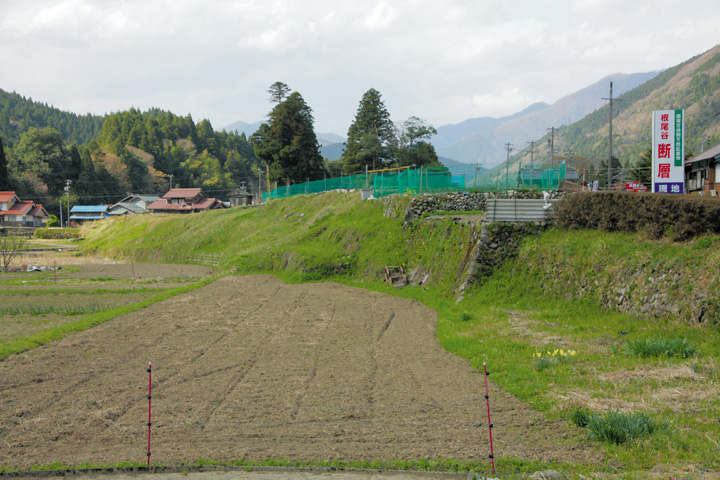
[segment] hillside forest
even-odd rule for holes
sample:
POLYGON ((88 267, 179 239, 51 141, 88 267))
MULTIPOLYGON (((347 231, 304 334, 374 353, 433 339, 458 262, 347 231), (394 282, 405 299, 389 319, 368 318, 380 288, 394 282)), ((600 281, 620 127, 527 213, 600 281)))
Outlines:
MULTIPOLYGON (((712 49, 664 71, 652 79, 614 99, 612 111, 613 133, 613 145, 612 168, 616 174, 649 184, 651 161, 651 114, 653 110, 682 109, 686 111, 685 132, 685 157, 690 158, 720 143, 720 44, 712 49)), ((511 158, 511 170, 514 165, 531 163, 534 154, 535 161, 556 163, 565 161, 580 172, 586 171, 588 180, 598 180, 602 187, 607 183, 607 160, 609 156, 609 126, 610 108, 609 103, 571 125, 560 126, 534 142, 534 153, 530 147, 521 150, 511 158), (550 155, 551 140, 554 150, 552 161, 550 155)))
POLYGON ((283 82, 277 82, 268 89, 273 107, 266 122, 248 139, 244 133, 216 131, 209 120, 194 121, 191 115, 181 116, 156 108, 144 112, 134 108, 101 116, 72 114, 22 96, 0 90, 0 190, 15 190, 20 198, 40 202, 53 214, 63 204, 112 204, 131 192, 162 195, 171 187, 200 187, 208 196, 224 199, 233 191, 241 187, 254 193, 271 189, 277 184, 297 183, 364 171, 366 165, 375 168, 416 164, 441 167, 433 147, 425 141, 435 130, 430 124, 414 116, 398 126, 392 123, 378 91, 371 89, 362 97, 349 139, 353 153, 333 162, 322 158, 313 128, 312 110, 298 92, 292 92, 283 82))

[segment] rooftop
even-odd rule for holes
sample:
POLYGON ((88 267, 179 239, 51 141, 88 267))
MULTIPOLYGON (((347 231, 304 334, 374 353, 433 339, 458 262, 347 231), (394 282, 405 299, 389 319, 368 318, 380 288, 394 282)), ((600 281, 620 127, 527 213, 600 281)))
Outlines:
POLYGON ((181 199, 193 198, 202 193, 202 188, 181 188, 179 189, 171 189, 161 198, 166 199, 182 198, 181 199))

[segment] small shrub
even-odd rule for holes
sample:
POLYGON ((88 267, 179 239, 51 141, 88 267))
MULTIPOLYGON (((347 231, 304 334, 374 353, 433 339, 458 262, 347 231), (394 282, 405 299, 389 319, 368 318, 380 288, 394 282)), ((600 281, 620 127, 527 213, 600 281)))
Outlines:
POLYGON ((690 345, 686 338, 677 338, 671 339, 647 337, 648 338, 639 339, 627 342, 623 349, 623 353, 632 356, 636 356, 641 358, 667 356, 669 357, 678 356, 682 358, 689 358, 699 354, 698 347, 694 345, 690 345))
POLYGON ((551 357, 539 357, 535 362, 535 366, 536 370, 541 371, 545 370, 545 369, 549 368, 558 363, 558 361, 551 357))
POLYGON ((461 322, 472 320, 472 315, 466 312, 464 312, 459 316, 458 320, 461 322))
POLYGON ((570 417, 571 422, 580 427, 584 428, 588 425, 590 417, 595 414, 589 410, 581 407, 573 410, 570 417))
POLYGON ((656 431, 659 425, 651 420, 648 416, 642 413, 632 414, 627 414, 616 411, 608 410, 604 415, 594 414, 590 414, 587 418, 587 423, 588 435, 590 439, 613 444, 618 445, 650 435, 656 431))

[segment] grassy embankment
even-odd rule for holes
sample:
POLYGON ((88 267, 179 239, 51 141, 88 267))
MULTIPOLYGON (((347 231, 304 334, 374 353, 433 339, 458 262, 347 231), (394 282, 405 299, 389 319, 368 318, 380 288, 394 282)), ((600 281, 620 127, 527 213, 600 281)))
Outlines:
MULTIPOLYGON (((333 280, 422 301, 439 312, 438 339, 445 348, 469 360, 477 369, 487 362, 494 381, 547 415, 570 419, 588 411, 605 414, 608 410, 644 414, 655 426, 652 434, 620 444, 597 441, 607 460, 602 472, 630 478, 679 473, 691 476, 720 471, 720 376, 718 369, 720 338, 717 327, 692 325, 669 318, 648 318, 603 311, 592 298, 581 300, 563 299, 563 292, 545 293, 536 280, 547 273, 549 259, 553 259, 553 273, 562 276, 612 276, 617 264, 637 259, 655 263, 658 269, 716 268, 719 247, 715 238, 704 238, 684 245, 647 241, 637 235, 553 231, 525 240, 517 261, 508 263, 481 288, 467 293, 464 300, 456 305, 454 291, 464 278, 471 229, 448 220, 424 220, 404 230, 401 219, 382 216, 390 210, 401 216, 409 199, 397 198, 395 209, 378 202, 361 202, 355 197, 333 193, 275 201, 265 207, 212 212, 201 216, 126 217, 103 223, 91 231, 82 246, 93 252, 136 260, 168 261, 199 253, 220 254, 223 268, 240 273, 271 272, 288 281, 333 280), (666 341, 684 338, 696 350, 691 357, 631 355, 625 344, 650 338, 666 341), (429 286, 395 289, 379 282, 384 265, 403 265, 430 275, 429 286), (572 350, 576 355, 561 355, 572 350)), ((585 469, 566 464, 562 469, 578 473, 585 469)), ((508 461, 507 468, 518 469, 518 463, 508 461)))

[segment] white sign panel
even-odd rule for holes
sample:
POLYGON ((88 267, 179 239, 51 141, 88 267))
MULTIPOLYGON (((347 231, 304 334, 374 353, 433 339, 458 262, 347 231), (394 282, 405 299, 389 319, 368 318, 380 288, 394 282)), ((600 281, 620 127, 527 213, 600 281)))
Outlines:
POLYGON ((652 124, 652 191, 658 193, 684 193, 684 110, 679 110, 653 111, 652 124))

